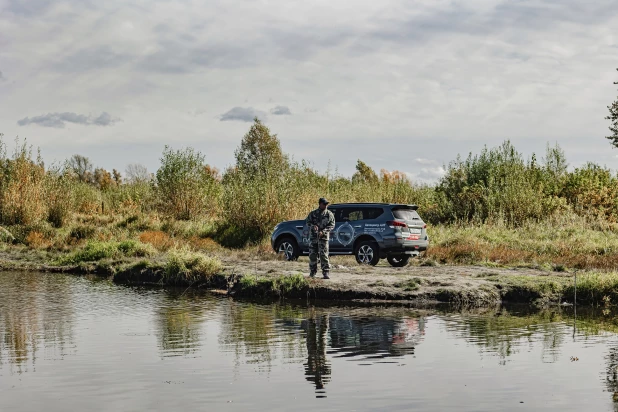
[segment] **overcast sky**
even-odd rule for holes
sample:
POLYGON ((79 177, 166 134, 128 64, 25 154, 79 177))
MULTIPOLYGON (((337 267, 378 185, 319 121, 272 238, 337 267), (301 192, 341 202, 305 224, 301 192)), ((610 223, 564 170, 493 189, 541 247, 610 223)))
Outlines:
POLYGON ((58 161, 77 153, 90 157, 96 165, 124 170, 128 163, 142 163, 154 172, 164 145, 180 148, 191 145, 205 154, 209 163, 222 169, 233 163, 233 152, 257 115, 280 137, 284 150, 298 159, 306 159, 322 170, 330 163, 346 176, 352 173, 358 157, 376 169, 400 169, 419 181, 435 180, 442 173, 442 165, 457 156, 511 139, 522 152, 542 154, 547 143, 562 145, 572 167, 591 160, 618 170, 618 154, 604 137, 608 134, 607 107, 617 97, 618 65, 618 0, 419 0, 313 0, 309 1, 259 0, 160 1, 150 0, 0 0, 0 130, 10 144, 17 135, 40 147, 46 162, 58 161))

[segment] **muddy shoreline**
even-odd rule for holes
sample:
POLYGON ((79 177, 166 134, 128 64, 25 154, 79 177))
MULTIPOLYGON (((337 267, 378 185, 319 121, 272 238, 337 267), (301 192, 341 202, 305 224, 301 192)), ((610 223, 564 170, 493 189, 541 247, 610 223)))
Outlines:
MULTIPOLYGON (((507 303, 523 303, 544 306, 556 304, 572 304, 574 299, 573 274, 522 268, 505 268, 478 266, 453 266, 449 265, 393 267, 382 265, 375 267, 360 266, 355 264, 334 266, 329 280, 308 278, 307 262, 289 262, 273 260, 257 260, 241 261, 224 258, 221 272, 200 281, 179 283, 174 285, 190 288, 216 289, 231 296, 246 297, 278 297, 341 301, 390 301, 411 302, 419 304, 440 303, 450 303, 479 307, 507 303)), ((56 266, 34 262, 0 259, 0 270, 36 271, 82 275, 89 274, 107 278, 118 284, 165 286, 163 268, 156 260, 133 262, 101 262, 71 266, 56 266)), ((579 292, 577 304, 594 304, 606 303, 608 298, 601 292, 592 296, 579 292)))

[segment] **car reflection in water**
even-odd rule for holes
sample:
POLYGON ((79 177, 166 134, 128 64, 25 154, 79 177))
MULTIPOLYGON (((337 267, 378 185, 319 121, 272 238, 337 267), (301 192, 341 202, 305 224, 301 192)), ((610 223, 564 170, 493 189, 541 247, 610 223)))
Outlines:
POLYGON ((311 310, 307 320, 302 321, 301 326, 306 334, 308 356, 305 365, 305 371, 306 379, 314 384, 316 389, 316 397, 321 398, 326 397, 325 385, 330 382, 331 366, 327 354, 337 358, 348 358, 355 361, 374 360, 409 355, 413 355, 415 347, 422 341, 425 331, 425 325, 426 321, 424 317, 404 317, 400 319, 369 317, 355 318, 347 316, 339 316, 335 314, 316 314, 316 310, 311 310), (330 337, 330 345, 326 340, 330 337))

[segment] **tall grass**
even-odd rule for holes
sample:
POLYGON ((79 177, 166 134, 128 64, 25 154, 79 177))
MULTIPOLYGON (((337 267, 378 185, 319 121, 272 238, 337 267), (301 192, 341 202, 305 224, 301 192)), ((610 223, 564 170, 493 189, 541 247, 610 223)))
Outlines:
MULTIPOLYGON (((295 161, 283 152, 278 137, 256 118, 235 153, 235 163, 221 175, 206 163, 207 156, 190 148, 177 150, 167 147, 163 151, 160 167, 152 179, 131 179, 124 184, 119 173, 111 174, 86 162, 100 179, 84 179, 71 161, 64 167, 47 168, 24 142, 17 141, 17 149, 10 157, 0 135, 0 224, 20 232, 18 239, 26 239, 32 226, 40 233, 48 233, 40 227, 47 222, 57 229, 68 226, 79 235, 66 237, 82 241, 81 233, 100 233, 90 229, 109 225, 104 239, 138 237, 142 231, 150 231, 151 241, 163 250, 170 249, 177 238, 192 238, 195 244, 204 243, 200 240, 211 236, 226 246, 240 247, 262 241, 281 220, 302 219, 315 207, 319 197, 328 197, 331 202, 385 202, 418 204, 421 215, 429 224, 441 226, 433 229, 439 239, 442 231, 487 227, 513 241, 511 245, 521 243, 510 234, 522 232, 528 237, 530 225, 540 224, 543 232, 551 233, 558 228, 557 222, 567 228, 586 227, 589 233, 613 232, 618 222, 618 176, 609 169, 591 163, 571 170, 560 147, 549 147, 541 160, 534 155, 526 159, 508 140, 496 148, 486 148, 479 153, 457 158, 446 166, 445 174, 434 186, 412 182, 406 173, 384 170, 376 171, 359 159, 353 176, 343 176, 331 170, 319 173, 305 161, 295 161)), ((550 252, 557 256, 571 246, 557 247, 557 238, 549 238, 536 246, 524 245, 530 254, 550 252)), ((457 246, 450 240, 439 244, 449 256, 435 256, 440 259, 457 260, 452 254, 459 249, 463 260, 473 247, 464 241, 457 246)), ((496 255, 512 253, 503 242, 504 249, 494 251, 496 255)), ((598 250, 604 239, 596 235, 590 236, 600 242, 591 249, 598 250)), ((495 246, 500 239, 493 239, 487 243, 495 246)), ((489 231, 479 230, 481 240, 489 231)), ((487 250, 486 243, 477 245, 487 250)))

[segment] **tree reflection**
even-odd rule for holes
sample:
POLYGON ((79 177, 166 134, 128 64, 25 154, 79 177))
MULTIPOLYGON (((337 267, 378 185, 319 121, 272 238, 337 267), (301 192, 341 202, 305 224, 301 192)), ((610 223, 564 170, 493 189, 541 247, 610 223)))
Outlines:
POLYGON ((204 314, 214 307, 216 303, 212 296, 191 292, 187 294, 178 294, 170 291, 166 296, 162 306, 156 311, 157 333, 162 355, 166 357, 175 356, 185 356, 193 354, 199 347, 201 337, 200 330, 205 318, 204 314))
POLYGON ((300 340, 298 330, 298 325, 305 312, 302 308, 279 304, 263 304, 244 302, 238 302, 230 299, 221 308, 222 313, 221 330, 219 340, 220 344, 227 350, 231 350, 236 354, 237 362, 243 357, 248 358, 248 362, 264 366, 268 371, 277 356, 277 349, 281 350, 281 355, 287 359, 299 357, 299 352, 303 352, 299 346, 300 340))
POLYGON ((61 357, 66 354, 67 346, 72 340, 72 323, 73 313, 72 302, 71 279, 64 276, 47 275, 38 273, 1 273, 0 278, 0 367, 7 363, 10 367, 10 373, 24 373, 35 367, 38 354, 41 346, 45 349, 45 356, 61 357))

